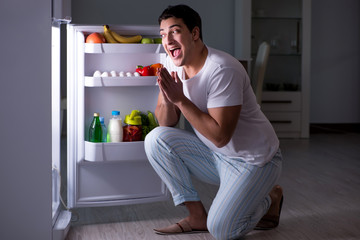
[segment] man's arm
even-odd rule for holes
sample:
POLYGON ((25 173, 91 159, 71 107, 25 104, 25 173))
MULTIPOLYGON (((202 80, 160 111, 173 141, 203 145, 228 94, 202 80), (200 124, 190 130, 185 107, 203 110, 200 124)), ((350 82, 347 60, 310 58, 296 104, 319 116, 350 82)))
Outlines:
POLYGON ((204 113, 183 94, 183 90, 182 83, 174 71, 170 75, 166 69, 161 69, 158 73, 158 81, 160 89, 160 92, 157 109, 161 114, 159 114, 163 123, 173 123, 176 114, 176 124, 181 112, 190 124, 199 132, 213 143, 216 147, 223 147, 229 142, 235 130, 237 122, 241 109, 241 105, 226 107, 212 108, 208 109, 208 113, 204 113), (166 121, 167 116, 163 113, 167 114, 169 119, 166 121))
POLYGON ((213 108, 208 109, 209 114, 203 112, 199 109, 189 100, 178 102, 177 105, 185 117, 193 127, 216 146, 220 148, 226 145, 230 140, 235 130, 237 123, 238 118, 241 110, 241 105, 227 107, 223 107, 213 108))
POLYGON ((157 119, 160 126, 170 126, 170 127, 174 126, 178 123, 180 115, 180 110, 173 104, 165 99, 161 90, 160 88, 157 105, 155 110, 155 114, 157 119))

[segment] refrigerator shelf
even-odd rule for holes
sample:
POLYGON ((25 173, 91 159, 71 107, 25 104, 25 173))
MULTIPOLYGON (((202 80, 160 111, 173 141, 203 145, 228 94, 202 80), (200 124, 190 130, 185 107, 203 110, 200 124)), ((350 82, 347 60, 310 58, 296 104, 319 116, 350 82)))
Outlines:
POLYGON ((147 161, 147 159, 144 148, 144 141, 129 142, 109 143, 96 143, 85 141, 85 161, 97 162, 120 161, 147 161))
POLYGON ((165 53, 164 48, 163 50, 162 44, 147 44, 135 43, 131 44, 115 43, 85 43, 85 48, 84 52, 87 53, 141 53, 165 53))
POLYGON ((157 82, 157 77, 155 76, 141 76, 139 77, 85 77, 85 87, 113 87, 132 86, 155 86, 157 82))

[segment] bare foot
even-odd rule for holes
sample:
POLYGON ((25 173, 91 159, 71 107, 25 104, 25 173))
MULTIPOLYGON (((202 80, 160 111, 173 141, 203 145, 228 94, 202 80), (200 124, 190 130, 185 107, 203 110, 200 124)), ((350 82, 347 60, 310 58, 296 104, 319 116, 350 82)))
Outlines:
POLYGON ((192 202, 185 202, 185 205, 189 211, 189 216, 184 219, 188 222, 192 229, 201 230, 206 230, 207 228, 207 214, 203 205, 200 201, 196 201, 192 202))
POLYGON ((189 216, 184 219, 188 222, 192 229, 197 230, 207 230, 207 216, 203 217, 197 218, 190 216, 189 216))

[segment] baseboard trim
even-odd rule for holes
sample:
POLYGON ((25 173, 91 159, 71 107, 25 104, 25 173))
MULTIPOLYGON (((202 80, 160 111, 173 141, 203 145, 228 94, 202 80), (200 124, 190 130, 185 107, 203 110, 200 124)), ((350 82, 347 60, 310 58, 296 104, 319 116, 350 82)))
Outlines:
POLYGON ((323 133, 341 134, 348 133, 360 133, 360 123, 330 123, 332 124, 326 123, 318 123, 316 124, 310 124, 310 134, 323 133))

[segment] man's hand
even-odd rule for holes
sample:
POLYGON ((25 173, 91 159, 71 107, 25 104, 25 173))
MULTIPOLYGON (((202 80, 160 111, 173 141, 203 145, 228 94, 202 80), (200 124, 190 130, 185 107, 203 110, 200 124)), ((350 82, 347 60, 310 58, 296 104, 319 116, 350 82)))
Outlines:
POLYGON ((179 102, 185 98, 186 98, 184 94, 183 93, 183 85, 176 72, 171 72, 171 75, 166 68, 159 68, 157 72, 158 80, 157 79, 160 89, 160 90, 163 96, 163 100, 172 103, 176 105, 179 102))
POLYGON ((157 70, 158 79, 157 80, 160 90, 158 98, 157 106, 155 110, 155 114, 160 126, 175 126, 178 122, 180 115, 180 109, 172 102, 177 98, 173 96, 183 95, 182 88, 182 83, 175 72, 172 72, 172 75, 170 75, 166 68, 161 68, 157 70))

